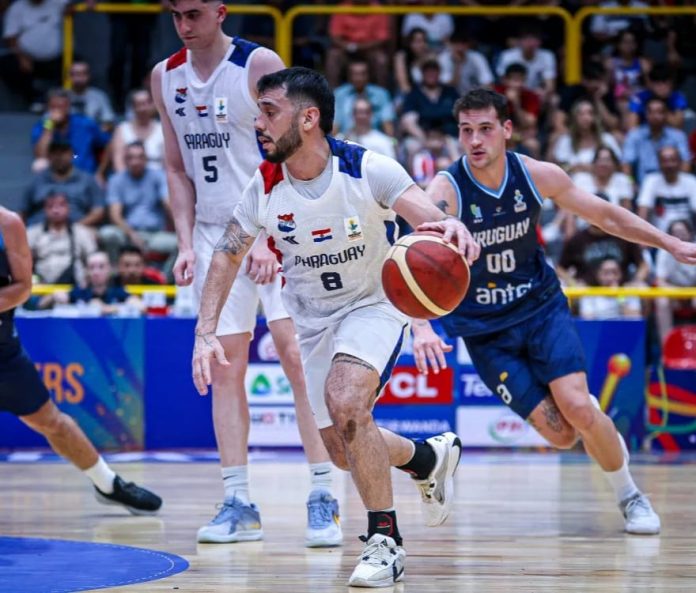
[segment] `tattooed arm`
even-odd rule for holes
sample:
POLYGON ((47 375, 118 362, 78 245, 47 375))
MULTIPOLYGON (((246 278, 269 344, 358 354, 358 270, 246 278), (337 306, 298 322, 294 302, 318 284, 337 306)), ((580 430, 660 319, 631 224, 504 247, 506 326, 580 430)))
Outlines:
POLYGON ((213 357, 224 366, 230 365, 225 357, 224 350, 215 335, 221 309, 228 296, 245 254, 254 242, 254 237, 245 232, 235 216, 228 224, 224 233, 216 245, 202 292, 198 321, 195 332, 195 342, 192 366, 194 382, 200 394, 205 395, 211 382, 210 363, 213 357))

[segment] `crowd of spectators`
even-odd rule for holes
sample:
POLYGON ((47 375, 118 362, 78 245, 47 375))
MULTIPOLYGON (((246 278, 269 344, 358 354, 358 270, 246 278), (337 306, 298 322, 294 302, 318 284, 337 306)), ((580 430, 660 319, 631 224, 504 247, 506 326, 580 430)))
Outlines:
MULTIPOLYGON (((663 230, 693 238, 696 204, 695 150, 696 146, 696 41, 694 16, 598 15, 587 20, 583 31, 582 80, 573 86, 564 83, 563 21, 555 17, 498 17, 419 13, 419 5, 479 6, 501 2, 478 0, 402 0, 347 0, 341 4, 359 6, 412 5, 410 15, 362 14, 309 15, 296 21, 295 61, 324 70, 336 93, 335 134, 400 160, 421 187, 458 158, 457 127, 451 113, 456 98, 473 87, 490 87, 506 95, 514 128, 510 149, 559 164, 583 188, 642 216, 663 230)), ((130 52, 138 67, 124 70, 142 76, 127 83, 121 61, 111 66, 108 92, 91 86, 89 62, 77 60, 70 71, 71 91, 60 90, 52 66, 59 57, 60 31, 55 31, 66 0, 13 0, 4 16, 3 38, 10 52, 1 58, 4 71, 24 73, 13 82, 29 103, 45 103, 30 137, 35 157, 32 176, 24 198, 23 213, 31 228, 37 275, 47 282, 68 275, 79 285, 89 286, 89 255, 102 248, 114 266, 120 253, 134 246, 147 263, 167 274, 176 250, 162 169, 163 139, 142 67, 164 57, 142 54, 142 31, 128 30, 127 43, 139 47, 130 52)), ((694 286, 694 275, 655 250, 636 247, 609 236, 547 203, 540 228, 550 261, 567 285, 649 285, 694 286)), ((657 319, 661 337, 676 319, 696 321, 696 309, 691 302, 588 298, 577 303, 577 313, 590 318, 647 315, 657 319)), ((513 5, 560 6, 573 11, 585 5, 645 7, 639 0, 518 0, 513 5)), ((261 17, 236 17, 242 35, 272 44, 273 36, 261 17)), ((276 0, 270 3, 284 10, 305 2, 276 0)), ((114 17, 114 36, 125 26, 114 17)))

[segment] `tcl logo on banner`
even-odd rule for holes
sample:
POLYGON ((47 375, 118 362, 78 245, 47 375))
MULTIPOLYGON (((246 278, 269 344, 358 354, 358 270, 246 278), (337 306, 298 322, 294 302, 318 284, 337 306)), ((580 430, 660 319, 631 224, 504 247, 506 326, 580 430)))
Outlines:
POLYGON ((379 404, 451 404, 453 400, 453 372, 451 368, 443 369, 437 375, 430 371, 428 375, 421 375, 415 367, 396 367, 386 387, 382 397, 378 400, 379 404))

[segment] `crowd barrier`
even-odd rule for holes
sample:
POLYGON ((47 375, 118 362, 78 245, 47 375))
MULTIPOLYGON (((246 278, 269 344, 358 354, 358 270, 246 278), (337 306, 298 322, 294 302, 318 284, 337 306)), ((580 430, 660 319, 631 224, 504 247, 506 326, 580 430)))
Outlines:
MULTIPOLYGON (((190 365, 194 319, 148 317, 144 318, 21 318, 16 321, 23 342, 58 406, 77 420, 101 450, 124 451, 147 449, 214 448, 215 444, 210 412, 211 397, 199 397, 192 384, 190 365)), ((523 421, 508 410, 482 383, 469 359, 461 341, 448 357, 448 368, 439 374, 418 375, 407 343, 386 390, 374 411, 379 424, 407 436, 418 438, 448 430, 457 431, 465 447, 492 447, 545 446, 545 442, 523 421)), ((646 384, 644 321, 576 321, 585 348, 590 389, 595 393, 633 449, 641 447, 648 435, 659 449, 666 444, 655 437, 655 426, 663 424, 667 432, 680 423, 680 443, 696 439, 696 425, 685 433, 678 417, 685 410, 671 404, 669 423, 659 413, 648 416, 645 392, 657 388, 655 399, 663 399, 658 385, 646 384)), ((261 319, 250 347, 250 364, 246 379, 252 421, 250 444, 254 447, 299 447, 292 392, 277 359, 270 334, 261 319)), ((44 447, 46 442, 9 414, 0 414, 0 448, 44 447)), ((694 374, 681 379, 682 387, 676 396, 696 399, 694 374)))
MULTIPOLYGON (((541 16, 554 16, 563 20, 565 43, 565 57, 563 67, 563 77, 567 85, 580 83, 582 72, 582 29, 584 21, 591 16, 604 14, 609 15, 687 16, 696 14, 696 5, 647 7, 635 8, 625 7, 603 8, 591 6, 582 8, 574 14, 563 8, 551 6, 467 6, 385 6, 305 5, 295 6, 284 14, 275 7, 255 4, 251 5, 234 4, 227 7, 229 13, 233 15, 245 14, 266 15, 275 21, 275 46, 285 64, 292 64, 292 45, 293 25, 296 18, 302 15, 361 14, 379 14, 406 15, 414 12, 430 14, 445 13, 457 16, 516 16, 520 17, 541 16)), ((67 89, 70 83, 68 73, 73 60, 74 46, 74 13, 93 11, 107 13, 157 13, 167 10, 161 5, 153 5, 114 3, 97 4, 94 8, 88 8, 86 4, 78 3, 66 12, 64 19, 64 48, 63 61, 64 83, 67 89)))

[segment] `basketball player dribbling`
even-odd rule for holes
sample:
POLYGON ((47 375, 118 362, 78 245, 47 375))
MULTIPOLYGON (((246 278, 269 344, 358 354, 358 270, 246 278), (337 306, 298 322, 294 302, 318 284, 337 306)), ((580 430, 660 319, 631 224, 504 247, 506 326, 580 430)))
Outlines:
MULTIPOLYGON (((449 336, 462 336, 478 373, 486 385, 555 447, 570 448, 582 437, 586 450, 604 471, 625 519, 625 531, 638 534, 658 534, 661 522, 647 499, 635 485, 628 468, 628 453, 610 418, 601 411, 596 398, 588 390, 583 350, 556 274, 547 263, 535 231, 543 197, 551 198, 560 206, 608 232, 624 239, 669 251, 680 262, 696 264, 696 246, 661 232, 629 211, 579 189, 560 167, 505 150, 512 131, 504 95, 478 88, 464 95, 455 105, 454 112, 459 128, 459 140, 465 155, 431 182, 427 194, 447 212, 460 217, 481 247, 481 256, 471 268, 471 285, 459 308, 441 320, 449 336)), ((429 322, 414 322, 414 335, 426 341, 433 335, 429 322)), ((418 341, 416 356, 422 371, 425 367, 422 361, 424 354, 418 341)))
MULTIPOLYGON (((247 183, 262 160, 253 125, 256 114, 256 82, 262 75, 283 68, 282 60, 273 52, 237 37, 227 37, 221 29, 227 10, 221 0, 171 0, 171 11, 176 30, 185 47, 155 67, 152 76, 152 92, 162 121, 165 143, 165 162, 171 204, 177 235, 179 252, 174 271, 177 285, 193 285, 198 298, 216 245, 247 183)), ((275 257, 268 249, 265 238, 260 236, 244 263, 244 269, 222 312, 216 331, 231 363, 227 366, 213 366, 213 420, 222 468, 224 500, 217 515, 197 532, 198 543, 228 543, 261 539, 263 534, 259 509, 250 501, 247 454, 250 419, 244 382, 250 341, 256 321, 257 308, 260 299, 282 366, 293 390, 299 432, 310 467, 311 490, 307 504, 308 523, 304 542, 309 547, 335 546, 342 542, 338 503, 331 493, 332 464, 321 440, 307 400, 294 326, 280 302, 280 286, 275 257)))
POLYGON ((161 497, 133 483, 127 483, 109 467, 80 428, 71 417, 61 412, 53 402, 34 365, 21 345, 14 323, 14 310, 28 298, 31 292, 32 276, 32 257, 23 222, 18 215, 0 206, 0 411, 6 411, 16 416, 29 427, 45 437, 54 451, 80 469, 93 484, 96 498, 100 503, 123 506, 133 515, 155 515, 162 505, 161 497))
MULTIPOLYGON (((216 323, 231 286, 233 291, 244 256, 262 230, 270 236, 283 267, 283 300, 297 327, 309 397, 321 434, 335 465, 349 470, 369 515, 364 549, 348 583, 353 586, 384 587, 402 579, 405 555, 393 505, 390 465, 409 471, 420 488, 427 525, 439 525, 446 519, 451 504, 453 480, 461 449, 458 437, 450 432, 417 443, 376 427, 371 409, 397 358, 408 322, 386 299, 381 284, 381 265, 394 237, 396 212, 416 227, 442 232, 446 241, 456 239, 460 252, 473 262, 479 251, 462 222, 439 211, 396 161, 327 136, 333 126, 334 96, 324 76, 305 68, 292 68, 262 77, 258 84, 258 102, 261 112, 255 124, 267 156, 247 188, 215 250, 203 292, 193 359, 194 382, 203 394, 211 380, 210 362, 226 365, 223 348, 215 336, 216 323)), ((429 346, 434 356, 441 356, 444 344, 436 337, 429 346)))

